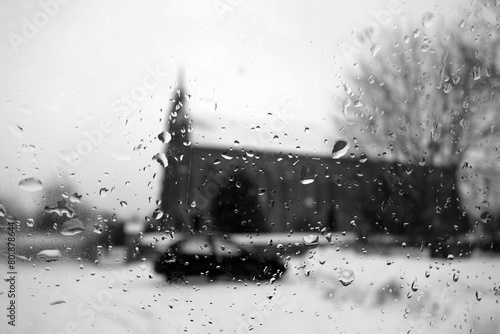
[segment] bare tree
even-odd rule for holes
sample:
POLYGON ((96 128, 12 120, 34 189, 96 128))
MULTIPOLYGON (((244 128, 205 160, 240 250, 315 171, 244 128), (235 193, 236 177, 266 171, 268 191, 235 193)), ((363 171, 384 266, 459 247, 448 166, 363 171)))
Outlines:
POLYGON ((400 163, 391 172, 396 179, 401 180, 399 192, 409 198, 414 219, 408 231, 426 236, 426 240, 437 242, 444 240, 459 227, 457 222, 446 221, 446 213, 457 208, 453 203, 458 194, 456 181, 470 151, 477 149, 486 141, 498 138, 500 122, 496 110, 500 81, 497 53, 500 45, 500 39, 496 29, 486 17, 497 9, 485 6, 480 8, 480 15, 470 15, 470 20, 461 22, 451 29, 435 30, 431 37, 416 29, 406 34, 399 30, 387 32, 387 44, 373 49, 380 50, 375 54, 360 57, 356 71, 344 86, 346 93, 344 113, 351 130, 363 145, 368 154, 372 151, 385 155, 400 163), (443 173, 452 175, 456 180, 450 184, 442 184, 443 173))

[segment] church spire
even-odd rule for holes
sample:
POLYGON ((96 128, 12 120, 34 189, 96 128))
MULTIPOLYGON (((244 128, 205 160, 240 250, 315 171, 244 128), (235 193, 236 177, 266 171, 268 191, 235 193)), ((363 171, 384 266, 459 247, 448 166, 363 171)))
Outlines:
POLYGON ((184 225, 189 223, 186 218, 188 214, 184 211, 187 206, 186 202, 188 196, 190 180, 190 176, 189 172, 190 168, 191 153, 190 130, 191 126, 188 111, 186 93, 184 86, 183 72, 179 72, 179 79, 173 89, 173 95, 169 102, 170 106, 167 117, 166 129, 170 136, 170 140, 167 144, 165 151, 168 163, 165 170, 162 193, 162 208, 167 217, 167 225, 179 229, 184 225))

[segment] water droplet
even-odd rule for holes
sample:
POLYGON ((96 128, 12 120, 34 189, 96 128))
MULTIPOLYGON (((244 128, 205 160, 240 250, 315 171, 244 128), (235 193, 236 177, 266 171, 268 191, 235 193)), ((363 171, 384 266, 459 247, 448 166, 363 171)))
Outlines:
POLYGON ((452 87, 451 83, 445 83, 443 89, 444 93, 446 93, 446 94, 451 92, 453 85, 452 87))
POLYGON ((226 150, 225 152, 221 153, 221 155, 224 159, 228 160, 232 160, 233 158, 232 154, 227 152, 226 150))
POLYGON ((371 55, 373 57, 374 57, 378 54, 381 49, 381 48, 380 44, 375 43, 373 44, 372 45, 370 49, 371 55))
POLYGON ((128 203, 125 201, 120 201, 119 203, 121 207, 125 208, 126 206, 127 208, 128 203))
POLYGON ((76 193, 76 192, 69 196, 69 198, 70 202, 77 203, 81 203, 82 197, 82 195, 77 194, 79 193, 76 193))
POLYGON ((456 273, 454 273, 452 278, 454 282, 457 282, 459 279, 459 275, 456 273))
POLYGON ((462 28, 460 29, 464 28, 465 24, 465 20, 461 20, 458 26, 460 27, 458 28, 462 28))
POLYGON ((104 198, 108 195, 106 194, 110 191, 106 188, 104 187, 99 190, 99 195, 104 198))
POLYGON ((45 250, 38 253, 37 256, 38 259, 42 259, 46 261, 47 262, 57 261, 61 259, 62 255, 60 251, 56 249, 54 250, 45 250))
POLYGON ((158 133, 158 138, 161 142, 165 144, 169 143, 172 137, 170 133, 168 131, 164 131, 159 134, 158 133))
POLYGON ((349 148, 349 144, 345 141, 343 140, 339 140, 335 142, 332 152, 332 157, 333 159, 337 159, 341 157, 346 154, 349 148))
POLYGON ((418 28, 414 30, 413 35, 414 38, 418 38, 420 34, 420 30, 418 28))
POLYGON ((305 127, 304 131, 306 134, 310 132, 310 128, 309 127, 305 127))
POLYGON ((427 12, 423 14, 422 19, 422 26, 426 28, 427 28, 431 27, 434 23, 435 19, 435 15, 431 12, 427 12))
POLYGON ((475 80, 479 80, 481 77, 481 70, 479 65, 475 65, 473 69, 473 79, 475 80))
POLYGON ((475 297, 476 295, 476 300, 479 301, 481 301, 483 297, 481 292, 477 291, 476 290, 475 297))
POLYGON ((43 210, 47 213, 55 213, 61 216, 65 215, 69 218, 73 218, 75 214, 73 210, 70 208, 65 200, 62 200, 57 202, 56 206, 51 207, 47 206, 43 210))
POLYGON ((93 227, 94 227, 93 232, 94 233, 98 234, 102 234, 103 230, 104 230, 102 226, 103 225, 98 224, 94 224, 93 227))
POLYGON ((77 218, 73 218, 63 223, 62 226, 61 234, 66 236, 70 236, 78 234, 84 231, 84 226, 82 222, 78 219, 77 218))
POLYGON ((240 142, 237 140, 235 140, 234 143, 235 146, 239 146, 240 142))
POLYGON ((305 245, 306 246, 310 248, 314 248, 318 246, 319 244, 319 237, 316 235, 309 235, 303 237, 303 241, 305 245))
POLYGON ((29 192, 33 192, 38 191, 43 189, 43 185, 41 181, 37 178, 33 177, 29 178, 27 178, 20 181, 18 185, 21 189, 29 192))
POLYGON ((419 291, 418 290, 418 285, 417 280, 414 280, 411 285, 411 288, 413 292, 419 291))
POLYGON ((261 196, 265 194, 266 193, 266 189, 264 188, 259 188, 258 191, 258 195, 261 196))
POLYGON ((404 37, 404 41, 405 43, 409 43, 409 39, 410 40, 408 35, 405 35, 404 37))
POLYGON ((431 129, 431 137, 433 141, 438 141, 438 138, 439 140, 441 134, 442 124, 439 124, 435 123, 433 127, 431 129))
POLYGON ((362 153, 359 160, 360 163, 364 163, 368 160, 366 155, 363 153, 362 153))
POLYGON ((168 160, 165 154, 166 153, 160 152, 162 153, 157 153, 157 154, 153 156, 152 160, 154 160, 158 162, 162 167, 167 167, 168 165, 168 160))
POLYGON ((345 268, 347 269, 341 269, 337 274, 338 279, 340 283, 344 286, 347 286, 354 282, 355 278, 355 275, 353 270, 349 269, 345 268))
MULTIPOLYGON (((343 83, 343 87, 346 93, 350 96, 354 95, 353 94, 353 91, 352 90, 347 84, 343 83)), ((350 103, 350 100, 349 101, 350 103)))
POLYGON ((49 304, 51 305, 56 305, 66 303, 66 302, 62 300, 58 300, 60 301, 56 301, 49 304))
POLYGON ((7 212, 4 206, 0 203, 0 218, 2 218, 6 216, 7 212))
POLYGON ((313 164, 308 164, 310 165, 305 165, 301 167, 301 180, 300 182, 305 185, 313 183, 315 179, 316 175, 316 166, 313 164))
POLYGON ((448 261, 449 260, 453 260, 454 259, 454 255, 450 254, 447 256, 448 261))
POLYGON ((491 214, 489 211, 484 211, 486 212, 481 213, 480 218, 483 223, 487 223, 490 219, 491 220, 492 215, 491 214))
POLYGON ((158 208, 154 210, 152 215, 153 219, 157 220, 162 218, 164 214, 164 212, 160 209, 158 208))
POLYGON ((33 218, 29 218, 28 220, 27 218, 27 226, 29 227, 33 227, 35 223, 34 219, 33 218))

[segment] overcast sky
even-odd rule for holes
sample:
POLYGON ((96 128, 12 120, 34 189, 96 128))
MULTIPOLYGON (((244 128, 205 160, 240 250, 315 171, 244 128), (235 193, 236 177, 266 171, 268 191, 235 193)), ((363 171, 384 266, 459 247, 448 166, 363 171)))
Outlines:
POLYGON ((162 169, 150 157, 162 150, 162 144, 156 137, 164 129, 166 112, 181 71, 186 93, 192 95, 189 104, 194 127, 192 145, 235 147, 235 140, 242 147, 249 146, 287 152, 329 155, 335 140, 345 136, 339 130, 345 125, 339 119, 341 109, 336 99, 344 69, 351 68, 359 52, 369 53, 369 48, 358 43, 352 33, 369 25, 376 29, 402 22, 431 35, 434 23, 457 12, 454 1, 407 1, 271 1, 114 1, 36 1, 3 1, 0 5, 1 55, 0 107, 2 118, 0 136, 1 167, 0 171, 1 193, 22 203, 29 209, 43 203, 40 192, 26 192, 18 187, 19 180, 37 176, 43 184, 72 182, 87 202, 100 208, 115 208, 118 214, 127 215, 140 209, 139 216, 148 215, 155 204, 148 204, 148 196, 157 199, 162 169), (65 167, 71 178, 59 179, 53 165, 65 167), (64 160, 73 152, 80 153, 80 159, 72 164, 64 160), (102 187, 117 190, 103 198, 97 194, 102 187), (431 23, 421 23, 429 12, 433 18, 431 23), (127 201, 127 208, 118 207, 118 201, 127 201))

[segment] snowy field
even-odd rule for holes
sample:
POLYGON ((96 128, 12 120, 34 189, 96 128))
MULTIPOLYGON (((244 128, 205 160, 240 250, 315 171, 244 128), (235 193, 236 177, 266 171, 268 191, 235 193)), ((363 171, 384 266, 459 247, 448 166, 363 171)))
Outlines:
MULTIPOLYGON (((289 269, 283 279, 275 282, 232 282, 220 281, 209 283, 200 279, 193 279, 187 284, 166 284, 162 277, 152 272, 152 263, 97 266, 87 263, 70 262, 30 263, 18 264, 17 301, 18 309, 15 329, 8 325, 4 315, 0 327, 3 333, 196 333, 471 333, 500 333, 500 258, 485 254, 462 260, 456 259, 435 261, 428 258, 417 258, 421 253, 415 252, 408 258, 404 255, 380 255, 356 253, 345 249, 338 251, 334 248, 317 248, 300 257, 294 257, 289 263, 289 269), (355 276, 351 285, 343 286, 337 276, 341 269, 351 269, 355 276)), ((7 294, 1 293, 0 300, 3 310, 7 305, 7 294)))

